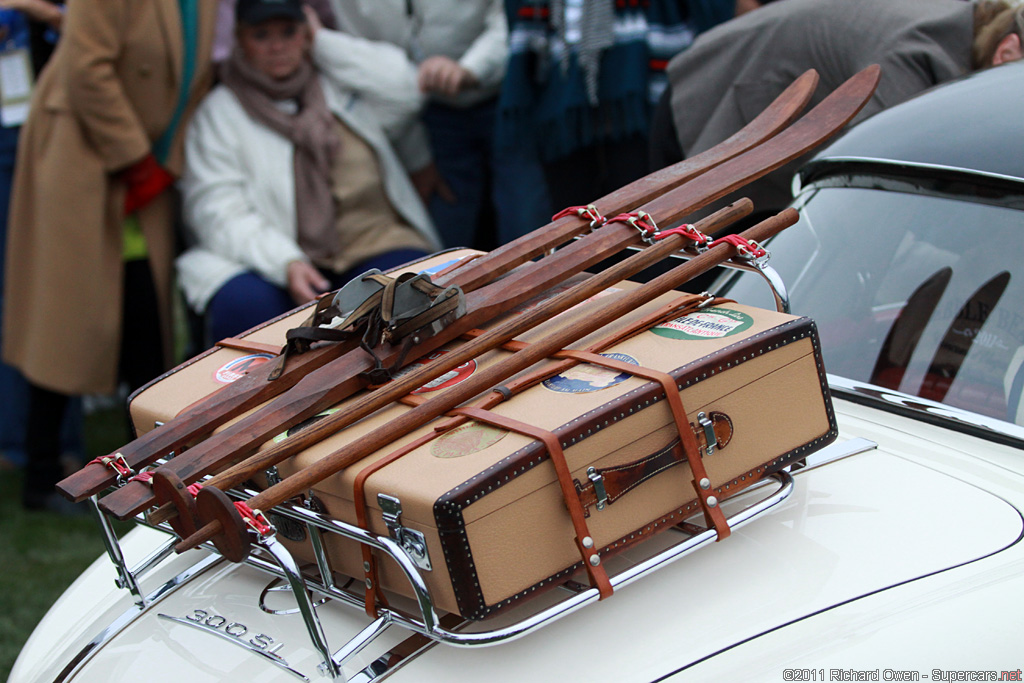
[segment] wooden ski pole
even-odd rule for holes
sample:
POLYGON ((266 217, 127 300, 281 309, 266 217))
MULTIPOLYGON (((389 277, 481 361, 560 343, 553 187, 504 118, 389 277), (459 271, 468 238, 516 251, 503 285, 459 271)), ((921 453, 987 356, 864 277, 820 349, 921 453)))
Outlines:
MULTIPOLYGON (((216 475, 204 483, 204 487, 230 488, 343 429, 410 393, 454 368, 492 350, 619 282, 662 260, 679 249, 678 241, 662 240, 625 260, 593 276, 564 292, 453 349, 440 358, 392 381, 315 423, 293 437, 262 451, 216 475)), ((753 205, 747 198, 719 210, 698 222, 692 227, 701 233, 714 233, 751 213, 753 205)), ((148 517, 153 524, 165 521, 180 513, 167 503, 148 517)))
MULTIPOLYGON (((291 359, 282 376, 273 382, 266 381, 272 368, 265 364, 193 406, 158 429, 153 429, 109 456, 113 460, 121 459, 127 468, 136 469, 179 450, 186 444, 208 436, 218 427, 245 412, 288 390, 307 374, 355 348, 358 342, 352 341, 321 347, 291 359)), ((796 79, 768 108, 746 126, 722 143, 702 153, 642 178, 596 201, 594 205, 599 215, 614 215, 644 204, 668 189, 674 188, 769 139, 790 124, 806 106, 818 82, 817 72, 809 70, 796 79)), ((566 216, 496 249, 439 278, 438 283, 445 286, 455 284, 468 293, 509 272, 518 266, 564 243, 588 227, 582 216, 566 216)), ((70 500, 78 502, 113 485, 118 474, 102 462, 93 462, 58 484, 58 490, 70 500)))
MULTIPOLYGON (((577 325, 557 331, 517 352, 511 357, 482 370, 471 378, 420 405, 251 498, 246 504, 254 511, 266 509, 282 503, 308 490, 325 479, 349 467, 403 435, 421 427, 484 391, 499 384, 509 377, 552 355, 575 341, 613 322, 647 302, 682 285, 736 254, 736 246, 727 242, 720 242, 702 254, 634 290, 611 297, 577 325)), ((203 527, 176 545, 175 550, 179 553, 212 539, 228 560, 241 561, 248 553, 247 526, 231 501, 219 489, 203 487, 196 497, 203 527)), ((762 242, 796 222, 798 215, 794 209, 787 210, 758 224, 740 235, 749 242, 762 242)), ((664 240, 676 249, 681 248, 686 239, 679 235, 670 235, 664 240)))

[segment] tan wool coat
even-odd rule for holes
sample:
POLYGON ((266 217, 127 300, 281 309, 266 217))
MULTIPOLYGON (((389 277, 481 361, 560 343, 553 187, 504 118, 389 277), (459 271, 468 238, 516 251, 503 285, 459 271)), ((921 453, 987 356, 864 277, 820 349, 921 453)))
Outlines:
MULTIPOLYGON (((12 195, 4 295, 3 358, 39 386, 69 394, 110 392, 115 389, 122 321, 123 270, 122 251, 124 185, 115 174, 145 157, 171 122, 183 76, 183 35, 178 0, 75 0, 69 3, 62 38, 38 83, 28 120, 22 130, 12 195)), ((175 197, 169 190, 139 212, 159 299, 165 355, 170 353, 175 197)), ((216 11, 216 0, 199 0, 198 56, 188 102, 165 167, 176 177, 182 171, 184 126, 212 80, 210 54, 216 11)))

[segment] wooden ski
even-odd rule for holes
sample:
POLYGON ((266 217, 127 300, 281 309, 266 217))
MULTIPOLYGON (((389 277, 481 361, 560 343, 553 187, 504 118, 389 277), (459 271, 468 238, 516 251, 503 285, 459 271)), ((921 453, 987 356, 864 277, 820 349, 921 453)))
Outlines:
MULTIPOLYGON (((256 454, 204 482, 203 486, 225 490, 241 483, 405 396, 456 367, 508 342, 542 323, 667 257, 679 249, 678 240, 662 240, 627 259, 589 278, 556 296, 490 330, 482 333, 416 371, 408 373, 361 397, 303 430, 297 435, 256 454)), ((694 230, 706 234, 717 232, 752 212, 752 203, 745 198, 695 223, 694 230)), ((186 510, 172 511, 167 504, 148 517, 152 523, 160 523, 193 509, 186 499, 186 510)), ((177 503, 181 500, 175 494, 163 499, 159 492, 154 491, 156 500, 161 503, 177 503)), ((172 479, 173 485, 177 485, 178 480, 172 479)))
MULTIPOLYGON (((864 105, 877 83, 878 69, 872 66, 840 87, 813 110, 777 136, 647 203, 642 208, 657 221, 669 224, 812 149, 839 130, 864 105)), ((232 465, 252 454, 266 440, 350 396, 366 384, 362 374, 372 367, 369 355, 359 350, 329 363, 322 369, 303 378, 296 386, 264 408, 209 438, 161 467, 185 482, 196 481, 200 477, 232 465)), ((421 357, 515 305, 550 288, 569 275, 584 270, 629 245, 640 241, 640 233, 630 224, 610 224, 546 257, 543 262, 525 265, 503 279, 467 295, 467 314, 444 329, 441 333, 415 346, 411 355, 421 357)), ((152 505, 154 499, 147 485, 138 482, 127 485, 101 500, 101 508, 122 520, 152 505)), ((402 350, 384 345, 376 353, 388 365, 399 358, 402 350)))
MULTIPOLYGON (((240 379, 192 406, 169 422, 141 436, 107 458, 122 462, 127 469, 136 470, 208 436, 217 428, 245 412, 289 390, 306 375, 354 349, 358 342, 352 341, 322 346, 290 359, 285 371, 278 380, 267 382, 273 364, 264 364, 240 379)), ((811 69, 795 81, 758 117, 724 142, 707 151, 642 178, 596 201, 594 206, 599 215, 614 215, 644 204, 665 191, 680 185, 769 139, 788 126, 806 106, 817 84, 818 75, 811 69)), ((587 229, 588 223, 582 216, 565 216, 439 277, 436 281, 443 286, 457 285, 468 293, 560 245, 587 229)), ((95 461, 58 484, 58 490, 70 500, 78 502, 115 484, 119 474, 104 463, 95 461)))
MULTIPOLYGON (((702 254, 629 292, 624 292, 596 305, 587 317, 572 326, 562 329, 528 345, 508 358, 481 370, 474 376, 416 407, 258 494, 245 503, 253 510, 264 510, 283 503, 305 492, 325 479, 354 464, 405 435, 540 361, 552 356, 570 344, 612 323, 653 299, 674 289, 737 254, 737 248, 729 242, 720 242, 702 254)), ((233 561, 242 561, 249 554, 248 527, 232 502, 219 489, 204 486, 197 495, 198 514, 204 526, 175 546, 175 551, 182 552, 212 539, 224 556, 233 561)), ((759 242, 767 239, 796 222, 798 216, 794 208, 786 210, 741 234, 748 242, 759 242)), ((667 253, 685 247, 686 237, 676 234, 666 237, 662 246, 667 253)))

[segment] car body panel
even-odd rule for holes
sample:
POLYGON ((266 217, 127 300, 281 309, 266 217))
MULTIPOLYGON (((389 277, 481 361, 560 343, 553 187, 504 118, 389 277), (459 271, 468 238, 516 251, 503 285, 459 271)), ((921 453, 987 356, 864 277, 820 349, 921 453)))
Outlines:
POLYGON ((1024 110, 1024 62, 1017 62, 974 73, 953 83, 929 90, 899 105, 882 111, 846 131, 841 137, 817 154, 814 158, 835 157, 860 157, 904 163, 934 165, 1023 178, 1024 159, 1020 157, 1021 114, 1024 110))
MULTIPOLYGON (((588 675, 602 679, 653 681, 736 645, 745 653, 793 628, 801 633, 823 614, 855 603, 951 572, 1001 578, 1010 594, 1024 590, 1024 580, 1013 573, 1024 561, 1020 540, 1024 527, 1018 507, 1024 507, 1024 485, 1020 473, 1003 465, 1021 454, 1010 446, 985 447, 996 456, 981 460, 971 452, 980 442, 972 437, 948 440, 946 430, 843 401, 836 401, 841 440, 854 436, 878 443, 877 448, 798 472, 794 494, 772 512, 750 523, 725 541, 702 549, 609 598, 519 640, 489 648, 434 647, 391 674, 390 681, 476 680, 485 669, 490 681, 563 680, 588 675), (580 646, 579 657, 566 656, 567 642, 580 646)), ((221 563, 168 595, 99 649, 71 681, 179 680, 181 670, 200 680, 286 680, 295 678, 242 647, 189 625, 159 617, 160 613, 183 620, 212 617, 221 632, 230 624, 244 624, 248 638, 261 632, 284 644, 277 652, 290 667, 315 680, 318 659, 297 615, 268 615, 258 608, 259 597, 270 578, 252 568, 221 563)), ((370 622, 365 615, 332 604, 318 609, 333 649, 370 622)), ((97 574, 109 580, 111 571, 98 563, 54 608, 55 617, 72 603, 93 603, 97 574)), ((906 621, 918 619, 910 612, 930 613, 948 593, 923 591, 898 610, 906 621)), ((347 674, 354 677, 402 635, 397 630, 349 665, 347 674)), ((75 652, 73 647, 59 654, 51 650, 52 672, 59 672, 75 652)), ((56 625, 46 618, 33 640, 52 643, 56 625)), ((53 679, 16 669, 11 682, 53 679)), ((194 551, 171 562, 177 563, 206 551, 194 551)))

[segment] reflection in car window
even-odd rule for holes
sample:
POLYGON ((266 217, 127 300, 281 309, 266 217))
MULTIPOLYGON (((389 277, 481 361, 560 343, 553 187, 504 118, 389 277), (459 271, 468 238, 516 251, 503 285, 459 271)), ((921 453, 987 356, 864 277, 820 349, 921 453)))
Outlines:
MULTIPOLYGON (((1024 213, 1012 209, 929 196, 851 188, 823 188, 802 201, 800 222, 771 242, 772 265, 788 284, 793 313, 812 316, 819 325, 827 371, 1024 425, 1021 395, 1024 382, 1024 260, 1024 213)), ((723 293, 737 300, 765 307, 774 306, 768 290, 757 277, 738 276, 723 293)))

